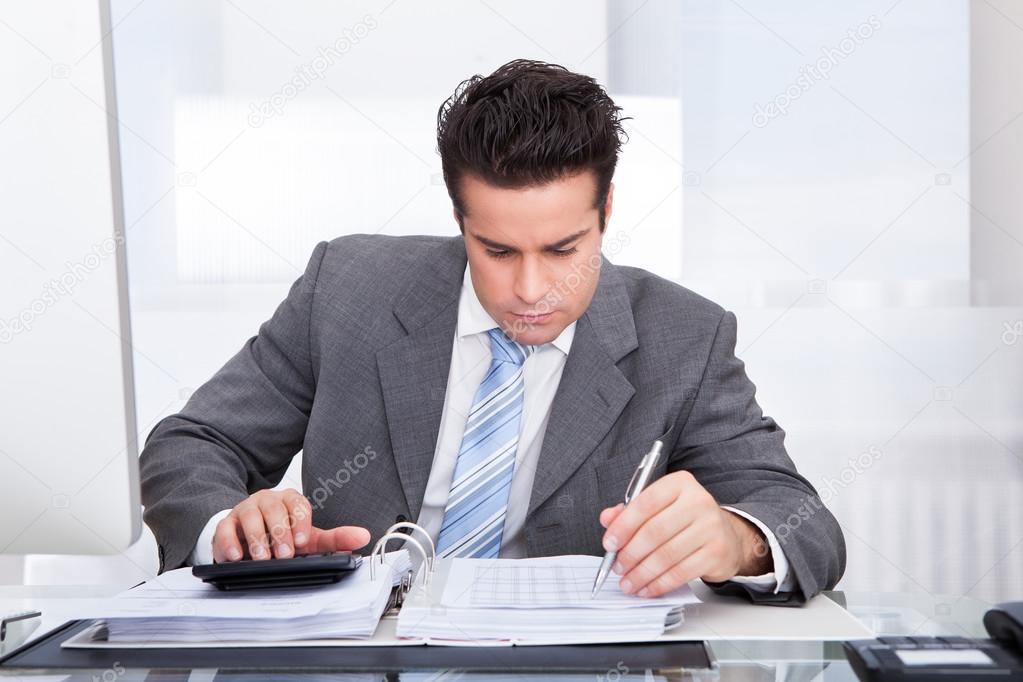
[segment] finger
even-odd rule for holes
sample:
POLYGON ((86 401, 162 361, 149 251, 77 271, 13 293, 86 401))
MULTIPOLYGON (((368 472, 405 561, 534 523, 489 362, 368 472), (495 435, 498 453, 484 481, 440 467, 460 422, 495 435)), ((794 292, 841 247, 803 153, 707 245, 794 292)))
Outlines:
POLYGON ((247 505, 243 507, 239 506, 236 510, 249 555, 253 559, 270 559, 269 544, 263 514, 256 505, 247 505))
POLYGON ((626 545, 619 550, 616 560, 615 572, 623 576, 635 568, 650 555, 674 537, 691 527, 695 518, 693 512, 676 502, 645 521, 626 545))
POLYGON ((265 525, 269 532, 272 550, 275 558, 289 558, 293 556, 293 544, 289 514, 281 496, 275 495, 268 497, 260 503, 260 510, 263 516, 265 525))
POLYGON ((623 592, 630 594, 639 592, 653 581, 687 559, 690 556, 702 548, 707 540, 691 525, 688 529, 671 537, 648 554, 639 562, 621 574, 620 587, 623 592))
POLYGON ((285 498, 285 503, 288 508, 291 521, 292 536, 296 553, 307 546, 310 538, 312 525, 312 511, 310 501, 301 494, 296 491, 285 498))
POLYGON ((312 532, 312 541, 309 546, 316 548, 310 552, 323 553, 341 551, 350 551, 358 549, 366 545, 370 539, 370 534, 367 529, 355 526, 342 526, 331 529, 323 530, 313 527, 312 532))
POLYGON ((610 525, 605 533, 603 540, 604 549, 608 551, 618 550, 625 546, 644 522, 658 513, 679 497, 679 481, 673 475, 658 480, 630 502, 610 525))
POLYGON ((212 547, 213 562, 221 563, 240 560, 244 556, 244 551, 238 536, 238 523, 236 518, 233 514, 229 514, 216 525, 212 547))
POLYGON ((705 573, 711 562, 711 554, 705 548, 701 548, 681 562, 670 568, 648 584, 636 594, 641 597, 650 598, 661 596, 678 588, 705 573))
POLYGON ((617 505, 603 510, 600 515, 599 520, 601 524, 604 528, 607 528, 621 512, 625 506, 622 502, 617 505))

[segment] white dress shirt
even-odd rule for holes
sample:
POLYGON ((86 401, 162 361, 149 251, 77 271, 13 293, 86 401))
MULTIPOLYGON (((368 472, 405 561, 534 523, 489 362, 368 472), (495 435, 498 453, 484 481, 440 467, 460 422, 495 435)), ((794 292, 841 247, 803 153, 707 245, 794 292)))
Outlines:
MULTIPOLYGON (((475 292, 467 266, 464 274, 446 392, 437 444, 418 522, 437 542, 465 425, 476 390, 489 368, 491 357, 488 331, 499 326, 484 309, 475 292)), ((523 367, 524 397, 516 459, 499 556, 506 558, 522 558, 527 555, 522 531, 532 490, 534 477, 551 408, 574 337, 576 326, 574 321, 553 341, 538 347, 525 361, 523 367)), ((767 539, 774 560, 774 571, 758 576, 735 576, 731 580, 768 593, 794 589, 794 578, 790 573, 787 560, 774 534, 759 520, 740 510, 725 506, 724 508, 747 519, 756 525, 767 539)), ((216 525, 231 510, 223 510, 212 517, 203 530, 190 558, 193 563, 212 563, 212 540, 216 525)))

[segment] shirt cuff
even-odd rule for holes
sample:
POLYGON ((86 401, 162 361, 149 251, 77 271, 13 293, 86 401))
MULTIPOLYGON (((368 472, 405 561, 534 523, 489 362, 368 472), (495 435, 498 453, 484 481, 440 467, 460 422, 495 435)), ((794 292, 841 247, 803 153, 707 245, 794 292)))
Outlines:
POLYGON ((209 519, 201 532, 197 541, 188 559, 188 563, 192 566, 213 563, 212 546, 216 528, 219 522, 231 512, 231 509, 226 509, 219 512, 209 519))
POLYGON ((789 592, 795 590, 796 584, 794 576, 790 570, 789 563, 774 533, 768 529, 766 525, 756 518, 742 510, 727 506, 721 506, 725 510, 738 515, 754 524, 761 532, 767 540, 771 552, 774 565, 774 571, 757 576, 735 576, 729 581, 745 585, 759 592, 771 592, 776 594, 780 592, 789 592))

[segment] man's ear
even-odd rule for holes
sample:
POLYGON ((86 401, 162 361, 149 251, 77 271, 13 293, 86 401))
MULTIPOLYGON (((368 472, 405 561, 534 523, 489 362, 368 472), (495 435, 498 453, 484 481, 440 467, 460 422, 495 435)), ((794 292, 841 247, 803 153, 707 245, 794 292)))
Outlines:
POLYGON ((614 183, 613 182, 609 184, 608 194, 605 201, 604 210, 604 228, 606 231, 606 227, 610 220, 612 212, 614 187, 614 183))

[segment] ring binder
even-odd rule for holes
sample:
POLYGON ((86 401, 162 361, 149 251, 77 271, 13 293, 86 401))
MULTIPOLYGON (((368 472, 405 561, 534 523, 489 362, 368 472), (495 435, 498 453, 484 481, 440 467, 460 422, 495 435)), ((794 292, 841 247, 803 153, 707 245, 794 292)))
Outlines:
MULTIPOLYGON (((375 545, 369 559, 370 573, 371 579, 376 580, 376 567, 378 554, 381 567, 384 563, 384 556, 387 540, 402 540, 412 544, 419 552, 423 560, 423 564, 427 569, 424 575, 424 587, 429 573, 429 566, 426 552, 420 543, 411 537, 399 532, 389 532, 380 538, 375 545)), ((413 585, 412 569, 410 567, 398 584, 394 586, 391 599, 385 611, 385 615, 395 609, 400 609, 413 585)))
MULTIPOLYGON (((423 587, 428 586, 430 577, 434 569, 434 564, 436 556, 435 546, 432 539, 426 531, 417 524, 405 521, 394 524, 387 531, 376 543, 370 556, 370 572, 371 578, 375 578, 376 564, 377 555, 381 564, 383 564, 383 556, 386 550, 386 545, 389 540, 398 540, 410 544, 417 549, 422 560, 421 570, 423 587), (398 532, 402 528, 417 531, 425 537, 430 547, 431 553, 427 552, 421 543, 409 534, 398 532)), ((412 589, 412 581, 403 580, 399 588, 401 592, 400 599, 412 589)))
POLYGON ((435 545, 432 538, 423 527, 415 523, 406 521, 399 521, 387 529, 385 534, 389 534, 397 531, 401 529, 406 529, 414 532, 418 531, 426 540, 429 545, 431 551, 429 557, 429 571, 433 571, 437 555, 435 545))

